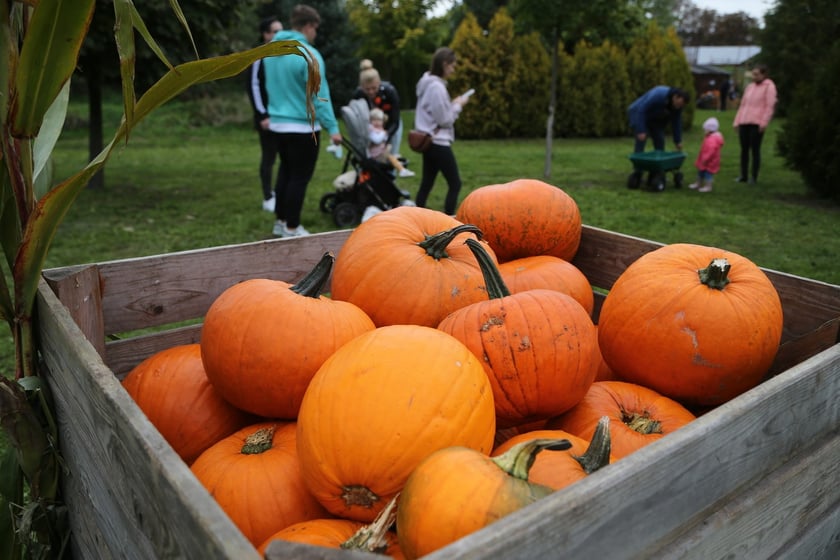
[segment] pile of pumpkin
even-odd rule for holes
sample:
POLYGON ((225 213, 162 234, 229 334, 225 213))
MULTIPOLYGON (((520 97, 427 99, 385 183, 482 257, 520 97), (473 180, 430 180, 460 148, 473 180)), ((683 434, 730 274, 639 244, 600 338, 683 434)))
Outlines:
POLYGON ((717 406, 758 384, 772 363, 781 337, 782 314, 779 296, 761 269, 737 254, 701 245, 673 244, 646 254, 626 269, 604 299, 597 327, 593 322, 594 293, 584 274, 570 263, 581 241, 581 216, 576 202, 561 189, 533 179, 477 188, 464 199, 455 217, 424 208, 402 207, 378 214, 354 230, 336 257, 328 253, 297 285, 265 279, 244 281, 221 294, 206 313, 200 344, 170 348, 143 361, 123 380, 126 389, 240 529, 262 553, 273 539, 362 548, 409 559, 423 556, 609 464, 694 420, 697 409, 717 406), (321 294, 331 276, 330 297, 321 294))

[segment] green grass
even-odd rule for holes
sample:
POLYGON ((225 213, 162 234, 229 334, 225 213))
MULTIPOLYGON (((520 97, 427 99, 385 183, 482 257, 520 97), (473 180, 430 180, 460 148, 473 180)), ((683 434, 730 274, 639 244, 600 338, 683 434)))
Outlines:
MULTIPOLYGON (((708 195, 670 186, 661 194, 626 189, 632 138, 554 140, 551 178, 543 179, 544 140, 458 140, 454 146, 464 185, 461 196, 478 187, 525 177, 542 179, 564 189, 579 205, 584 223, 665 243, 686 242, 716 246, 742 254, 761 266, 840 285, 840 207, 811 196, 797 174, 785 168, 775 151, 775 139, 781 121, 772 122, 763 146, 763 163, 759 185, 734 184, 738 166, 738 141, 731 124, 734 111, 718 115, 726 142, 714 191, 708 195)), ((83 191, 59 228, 46 264, 52 267, 150 255, 272 238, 273 215, 262 211, 257 172, 259 149, 244 96, 225 103, 195 104, 170 103, 141 124, 106 166, 106 188, 83 191), (201 118, 202 110, 224 125, 197 127, 188 124, 201 118), (220 111, 228 111, 234 116, 220 120, 220 111)), ((333 191, 332 181, 340 171, 342 163, 323 151, 306 198, 302 222, 312 233, 335 229, 331 217, 319 211, 320 195, 333 191)), ((56 178, 64 178, 87 163, 87 132, 80 126, 63 133, 56 150, 56 178)), ((702 131, 697 125, 684 138, 686 185, 694 179, 694 161, 702 139, 702 131)), ((415 195, 419 182, 419 157, 403 147, 418 175, 398 182, 415 195)), ((428 206, 442 210, 446 184, 438 177, 428 206)), ((9 336, 4 330, 0 342, 1 368, 11 368, 9 336)), ((106 106, 106 116, 112 123, 105 133, 108 138, 120 113, 118 105, 106 106)), ((71 107, 73 122, 84 122, 86 105, 74 102, 71 107)), ((714 112, 698 110, 694 119, 698 124, 714 112)))

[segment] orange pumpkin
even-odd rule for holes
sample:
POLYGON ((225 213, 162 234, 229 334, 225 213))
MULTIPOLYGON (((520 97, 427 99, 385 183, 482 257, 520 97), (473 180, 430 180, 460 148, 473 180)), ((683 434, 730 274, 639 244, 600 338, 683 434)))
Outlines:
MULTIPOLYGON (((600 350, 600 346, 596 344, 598 347, 598 361, 599 363, 596 375, 595 381, 616 381, 620 380, 618 375, 613 371, 603 358, 600 350)), ((595 325, 597 335, 597 324, 596 327, 595 325)))
POLYGON ((402 560, 404 556, 399 546, 397 534, 391 529, 396 515, 396 500, 392 500, 388 507, 383 510, 374 522, 368 525, 361 522, 345 519, 315 519, 294 524, 279 531, 266 540, 257 550, 263 557, 272 541, 278 540, 301 543, 330 548, 340 548, 346 550, 361 550, 366 552, 383 554, 396 560, 402 560))
POLYGON ((269 418, 295 419, 308 383, 323 362, 338 348, 359 334, 373 330, 375 326, 363 311, 350 303, 330 299, 319 294, 329 276, 334 258, 328 252, 310 274, 295 285, 267 279, 248 280, 228 288, 216 299, 207 312, 201 334, 201 354, 209 380, 223 397, 241 409, 269 418))
POLYGON ((458 340, 438 330, 415 325, 392 325, 361 335, 340 348, 318 371, 306 392, 300 411, 298 426, 298 449, 306 485, 327 510, 340 517, 370 522, 402 487, 412 470, 429 454, 441 448, 456 445, 473 448, 485 453, 491 452, 495 428, 493 396, 489 381, 478 359, 458 340))
POLYGON ((602 354, 608 364, 623 380, 643 385, 687 405, 715 405, 725 402, 758 384, 769 369, 777 352, 782 332, 782 306, 777 292, 767 277, 755 264, 738 254, 711 247, 686 244, 673 244, 655 250, 637 259, 619 277, 605 299, 599 318, 599 341, 602 354))
POLYGON ((434 327, 451 311, 486 298, 482 275, 464 240, 482 234, 473 226, 464 224, 440 212, 423 208, 405 206, 380 213, 362 224, 353 231, 338 254, 331 286, 332 296, 336 299, 353 303, 365 311, 378 327, 396 324, 413 324, 434 327))
POLYGON ((569 409, 579 402, 595 379, 597 365, 596 332, 590 316, 579 303, 566 294, 552 290, 531 290, 513 294, 509 293, 493 262, 475 240, 467 240, 468 246, 473 249, 485 275, 485 282, 491 299, 464 307, 452 313, 441 322, 438 328, 460 340, 477 356, 482 357, 482 364, 491 382, 499 427, 507 427, 547 419, 569 409))
POLYGON ((453 447, 442 449, 429 456, 411 474, 399 499, 397 511, 397 530, 400 546, 406 558, 414 559, 424 556, 488 525, 494 521, 518 510, 550 494, 553 490, 545 486, 529 482, 529 470, 537 454, 544 449, 568 449, 568 440, 539 439, 525 442, 511 448, 507 453, 491 458, 472 449, 453 447))
POLYGON ((570 261, 576 253, 581 240, 582 224, 579 208, 575 201, 562 189, 535 179, 520 179, 505 184, 487 185, 471 191, 463 200, 456 213, 456 218, 462 222, 476 225, 484 233, 484 238, 495 252, 500 263, 524 257, 539 255, 551 255, 570 261))
POLYGON ((610 452, 611 446, 609 424, 609 419, 604 417, 599 422, 591 441, 562 430, 538 430, 517 435, 508 440, 493 451, 492 456, 502 455, 517 444, 536 439, 565 439, 571 443, 571 447, 564 450, 545 450, 539 453, 529 471, 528 480, 533 483, 540 484, 558 490, 588 476, 617 459, 610 452))
POLYGON ((294 523, 329 516, 304 485, 296 450, 296 423, 276 423, 266 422, 249 426, 222 440, 204 452, 192 465, 191 470, 237 526, 255 547, 263 543, 269 536, 294 523))
POLYGON ((165 349, 149 357, 136 366, 123 380, 123 386, 139 407, 184 462, 190 464, 205 450, 218 441, 253 421, 252 416, 238 409, 222 398, 208 381, 202 362, 199 344, 188 344, 165 349))
POLYGON ((595 382, 580 403, 567 412, 549 421, 547 427, 566 431, 585 439, 592 438, 599 420, 603 415, 611 419, 610 425, 612 452, 615 457, 621 458, 693 421, 696 417, 679 403, 652 390, 636 384, 618 381, 595 382))
POLYGON ((532 289, 549 289, 559 291, 573 297, 591 316, 594 306, 594 296, 592 288, 587 278, 577 267, 561 258, 548 255, 535 256, 516 259, 499 264, 498 268, 504 282, 512 294, 532 289))

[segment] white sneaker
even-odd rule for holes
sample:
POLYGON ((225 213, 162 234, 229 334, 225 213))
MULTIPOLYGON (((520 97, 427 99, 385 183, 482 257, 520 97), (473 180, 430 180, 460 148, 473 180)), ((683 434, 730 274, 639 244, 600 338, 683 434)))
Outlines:
POLYGON ((713 189, 711 184, 706 184, 704 185, 697 190, 701 193, 705 193, 712 192, 713 189))
POLYGON ((414 172, 406 168, 403 168, 399 173, 399 177, 411 177, 416 176, 414 172))
POLYGON ((693 183, 688 186, 689 189, 695 190, 699 188, 699 183, 693 183))
POLYGON ((311 234, 301 225, 293 229, 290 229, 283 224, 281 237, 298 237, 307 236, 311 234))
POLYGON ((274 236, 279 237, 284 237, 283 233, 286 228, 286 223, 282 220, 276 220, 272 232, 274 236))
POLYGON ((265 211, 270 212, 274 212, 275 210, 276 200, 274 196, 271 197, 271 198, 262 202, 262 209, 265 211))

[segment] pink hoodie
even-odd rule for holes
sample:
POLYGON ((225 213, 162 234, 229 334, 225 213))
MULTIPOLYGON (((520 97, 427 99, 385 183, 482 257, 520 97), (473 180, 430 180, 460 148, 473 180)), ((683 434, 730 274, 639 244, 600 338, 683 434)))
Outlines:
POLYGON ((701 171, 706 171, 715 174, 720 170, 721 149, 724 143, 724 138, 720 132, 713 132, 706 135, 701 146, 701 148, 694 165, 701 171))
POLYGON ((766 78, 759 83, 753 82, 746 87, 733 123, 736 127, 742 124, 757 124, 761 129, 766 128, 773 114, 777 99, 777 92, 774 82, 768 78, 766 78))

